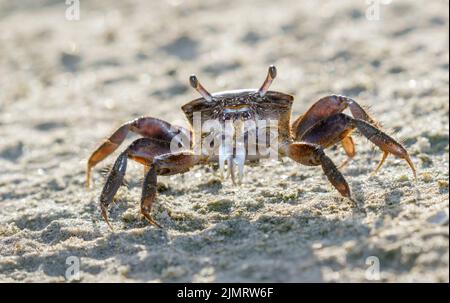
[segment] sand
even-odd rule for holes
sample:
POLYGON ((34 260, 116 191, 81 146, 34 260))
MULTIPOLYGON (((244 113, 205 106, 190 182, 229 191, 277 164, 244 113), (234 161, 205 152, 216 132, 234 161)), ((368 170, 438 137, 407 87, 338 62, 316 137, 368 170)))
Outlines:
MULTIPOLYGON (((449 282, 449 276, 449 126, 449 76, 448 1, 381 1, 378 20, 368 20, 366 1, 180 1, 81 1, 80 21, 66 21, 64 1, 5 1, 0 5, 0 282, 116 281, 121 282, 389 282, 449 282), (355 136, 358 155, 343 170, 358 204, 356 208, 333 189, 319 167, 302 166, 286 159, 246 168, 244 184, 238 187, 220 179, 213 167, 198 167, 183 175, 160 178, 160 192, 152 213, 163 229, 150 226, 138 215, 143 168, 130 161, 127 177, 130 189, 121 188, 109 215, 116 232, 111 232, 100 217, 98 199, 104 180, 98 171, 114 161, 117 151, 95 169, 93 190, 85 190, 85 161, 99 143, 122 123, 142 115, 149 115, 187 126, 180 106, 199 96, 189 85, 188 76, 194 72, 210 91, 260 86, 269 64, 277 64, 279 75, 271 88, 295 95, 292 117, 297 117, 319 98, 333 93, 347 95, 370 107, 372 113, 394 137, 402 139, 418 170, 417 183, 404 161, 390 157, 377 176, 369 177, 382 154, 361 136, 355 136), (71 264, 79 265, 78 276, 71 275, 71 264)), ((326 151, 337 164, 346 159, 341 147, 326 151)), ((130 135, 122 146, 121 151, 138 136, 130 135)))

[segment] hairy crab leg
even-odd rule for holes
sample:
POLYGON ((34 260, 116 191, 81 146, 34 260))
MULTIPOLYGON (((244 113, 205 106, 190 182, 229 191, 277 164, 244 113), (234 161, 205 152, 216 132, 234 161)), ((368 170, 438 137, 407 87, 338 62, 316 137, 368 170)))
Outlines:
POLYGON ((141 204, 141 213, 144 217, 149 223, 149 224, 154 225, 160 228, 162 227, 152 218, 150 214, 151 210, 151 206, 156 198, 157 190, 157 169, 156 165, 151 165, 150 169, 146 175, 144 181, 142 189, 141 204))
POLYGON ((354 100, 348 97, 337 95, 330 95, 320 99, 311 106, 306 113, 298 117, 292 124, 292 131, 296 141, 300 141, 304 133, 310 128, 320 121, 325 119, 331 116, 342 112, 346 109, 349 108, 354 118, 357 119, 363 120, 379 128, 380 124, 373 119, 361 105, 360 105, 354 100))
POLYGON ((123 152, 117 159, 112 168, 108 176, 100 197, 100 204, 101 214, 103 218, 110 228, 113 230, 113 228, 108 219, 107 210, 120 186, 122 185, 126 171, 127 165, 127 152, 123 152))
POLYGON ((143 173, 144 179, 150 169, 150 166, 144 165, 143 169, 143 173))
POLYGON ((296 142, 288 145, 288 156, 295 161, 308 166, 314 166, 321 165, 323 170, 329 181, 338 191, 342 196, 346 197, 351 198, 351 194, 350 189, 344 177, 339 171, 332 161, 324 152, 320 145, 304 142, 296 142))
POLYGON ((347 165, 351 159, 353 159, 356 154, 355 145, 353 140, 351 136, 349 134, 348 136, 342 139, 341 144, 347 156, 347 159, 342 162, 338 167, 339 169, 347 165))
POLYGON ((161 227, 150 215, 152 205, 156 199, 157 191, 157 175, 170 175, 187 172, 188 170, 199 162, 201 158, 188 151, 185 152, 170 153, 155 157, 148 172, 145 177, 142 189, 141 204, 141 213, 149 223, 158 227, 161 227))
POLYGON ((109 155, 116 150, 119 145, 123 142, 130 131, 141 135, 148 138, 151 138, 165 142, 170 143, 173 138, 181 133, 187 134, 190 132, 181 127, 174 126, 162 120, 151 117, 141 117, 126 123, 121 126, 93 152, 89 158, 87 163, 86 182, 86 186, 90 188, 91 172, 94 166, 103 160, 109 155))
POLYGON ((389 154, 388 152, 384 152, 381 159, 379 163, 375 169, 372 173, 371 176, 374 176, 378 171, 381 167, 385 161, 389 154))
MULTIPOLYGON (((381 149, 385 153, 390 153, 406 161, 410 167, 416 179, 416 171, 407 151, 403 146, 391 137, 371 124, 363 120, 353 118, 343 113, 339 113, 329 117, 317 123, 306 132, 302 137, 302 141, 318 144, 324 148, 331 146, 345 138, 355 129, 356 129, 370 141, 381 149)), ((376 171, 380 168, 383 163, 385 158, 383 158, 376 171)))
MULTIPOLYGON (((385 153, 389 153, 400 158, 405 160, 411 169, 413 174, 414 178, 417 179, 416 169, 408 153, 405 148, 391 137, 377 128, 370 124, 362 120, 354 119, 352 122, 362 134, 381 149, 385 153)), ((376 172, 380 168, 383 163, 386 156, 384 156, 382 160, 375 170, 376 172)))
POLYGON ((118 146, 122 143, 129 131, 130 127, 130 122, 124 124, 118 129, 107 139, 93 152, 88 160, 87 166, 86 177, 86 185, 88 189, 90 187, 91 173, 92 169, 96 164, 100 162, 110 154, 116 150, 118 146))
POLYGON ((301 141, 303 135, 307 130, 320 121, 325 119, 330 116, 334 115, 343 111, 347 108, 347 103, 343 102, 336 96, 327 96, 320 99, 311 106, 306 113, 298 117, 292 124, 292 132, 294 136, 294 141, 301 141))
POLYGON ((127 160, 131 159, 144 165, 144 168, 148 167, 155 157, 159 155, 169 153, 170 149, 169 145, 160 141, 149 138, 141 138, 136 140, 123 152, 119 156, 116 160, 109 173, 100 196, 100 203, 101 215, 110 228, 113 229, 108 219, 107 212, 109 206, 112 202, 114 197, 121 185, 123 185, 127 166, 127 160))

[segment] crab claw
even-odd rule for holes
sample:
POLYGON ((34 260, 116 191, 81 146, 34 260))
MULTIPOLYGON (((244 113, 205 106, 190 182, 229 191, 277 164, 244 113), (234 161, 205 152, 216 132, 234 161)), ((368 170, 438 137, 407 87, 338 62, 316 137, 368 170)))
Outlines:
POLYGON ((244 171, 244 167, 246 155, 246 151, 245 146, 243 142, 236 142, 236 145, 234 149, 232 143, 228 142, 221 145, 219 149, 219 161, 220 175, 223 180, 224 176, 224 171, 226 170, 225 178, 231 177, 233 184, 241 184, 243 179, 244 171), (236 168, 237 166, 237 181, 235 176, 236 168))
POLYGON ((244 173, 244 167, 246 155, 245 145, 244 142, 236 142, 236 151, 235 156, 233 160, 233 165, 236 165, 238 168, 238 184, 241 184, 243 179, 244 173))
POLYGON ((225 161, 227 164, 227 174, 225 177, 231 176, 234 180, 233 167, 233 152, 234 146, 233 142, 235 131, 235 129, 231 121, 226 121, 223 134, 221 135, 221 139, 219 151, 219 164, 221 177, 223 178, 223 173, 225 169, 225 161))
POLYGON ((233 157, 232 145, 228 144, 222 143, 219 150, 219 159, 220 175, 222 179, 226 178, 231 175, 233 179, 233 177, 234 177, 232 173, 232 163, 233 157), (227 168, 226 169, 227 171, 225 177, 224 174, 225 168, 225 164, 227 164, 227 168))

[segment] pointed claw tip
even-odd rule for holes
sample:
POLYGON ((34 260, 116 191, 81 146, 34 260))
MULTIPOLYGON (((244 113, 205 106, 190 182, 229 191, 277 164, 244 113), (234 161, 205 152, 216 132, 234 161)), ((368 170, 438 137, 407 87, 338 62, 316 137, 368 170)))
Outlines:
POLYGON ((351 192, 350 188, 346 182, 342 183, 332 183, 335 188, 344 198, 348 198, 351 199, 351 192))
POLYGON ((86 174, 86 188, 89 189, 90 189, 91 173, 91 167, 88 163, 86 174))
POLYGON ((405 159, 412 171, 415 181, 417 182, 418 178, 417 180, 417 174, 416 169, 410 157, 409 156, 408 154, 405 158, 405 159))
POLYGON ((107 224, 110 229, 114 232, 114 228, 113 227, 109 221, 107 214, 107 210, 105 206, 101 205, 101 213, 104 220, 107 224))
POLYGON ((145 213, 143 213, 143 215, 146 220, 149 224, 159 228, 162 229, 162 226, 155 221, 149 214, 145 213))

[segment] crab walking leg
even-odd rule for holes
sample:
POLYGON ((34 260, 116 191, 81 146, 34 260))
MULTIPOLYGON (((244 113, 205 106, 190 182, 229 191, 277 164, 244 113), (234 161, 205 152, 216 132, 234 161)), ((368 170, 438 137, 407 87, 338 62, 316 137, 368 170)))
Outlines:
MULTIPOLYGON (((399 143, 391 137, 374 126, 370 124, 365 121, 357 119, 353 119, 352 122, 361 133, 373 143, 379 147, 384 153, 393 154, 393 155, 405 160, 411 169, 413 173, 415 179, 417 179, 416 170, 412 161, 408 153, 404 147, 399 143)), ((385 160, 388 155, 384 155, 381 161, 374 172, 377 172, 385 160)))
POLYGON ((351 136, 350 135, 342 139, 341 144, 344 150, 347 155, 347 159, 342 162, 338 167, 339 169, 347 165, 350 160, 356 155, 356 151, 354 142, 351 136))
POLYGON ((109 221, 107 214, 107 210, 120 186, 122 185, 126 170, 127 166, 127 158, 128 156, 126 152, 123 152, 117 159, 112 168, 107 178, 107 180, 103 188, 102 192, 100 196, 100 204, 101 214, 103 218, 110 228, 113 230, 112 226, 109 221))
POLYGON ((380 161, 376 168, 372 173, 371 176, 374 176, 378 171, 381 167, 385 161, 389 154, 388 152, 384 152, 380 161))
POLYGON ((363 120, 379 128, 379 123, 374 120, 356 101, 348 97, 336 95, 330 95, 320 99, 311 106, 306 113, 298 117, 292 124, 292 132, 296 141, 300 141, 302 136, 306 133, 306 131, 320 121, 342 112, 346 109, 349 108, 354 118, 357 119, 363 120))
POLYGON ((195 165, 200 161, 200 157, 195 155, 189 151, 181 152, 161 155, 154 159, 150 169, 144 179, 141 200, 141 213, 149 223, 158 227, 161 227, 150 215, 152 205, 156 199, 157 191, 157 175, 170 175, 187 172, 191 167, 195 165))
POLYGON ((157 165, 151 165, 150 169, 147 173, 144 179, 142 190, 141 200, 141 204, 140 209, 141 209, 141 213, 147 221, 151 224, 161 228, 161 226, 152 218, 150 214, 152 205, 156 198, 157 190, 157 165))
POLYGON ((149 171, 151 167, 151 166, 144 165, 143 171, 143 175, 144 179, 145 177, 149 171))
POLYGON ((324 172, 329 181, 339 192, 342 196, 346 197, 351 198, 351 194, 350 189, 345 179, 331 160, 324 152, 321 146, 315 144, 304 142, 296 142, 288 145, 288 156, 295 161, 304 165, 310 166, 314 166, 321 165, 324 172))
MULTIPOLYGON (((391 137, 373 125, 365 121, 359 119, 355 119, 342 113, 340 113, 329 117, 317 123, 312 127, 302 136, 301 140, 307 142, 317 144, 325 148, 333 145, 345 138, 355 129, 356 129, 385 153, 390 153, 406 161, 412 170, 415 178, 416 176, 416 172, 413 164, 405 148, 399 143, 391 137)), ((378 166, 376 171, 380 168, 384 161, 385 157, 384 157, 378 166)))
POLYGON ((339 140, 347 155, 347 159, 337 167, 341 168, 347 164, 355 155, 355 145, 350 135, 353 131, 354 127, 348 123, 348 119, 346 115, 341 113, 337 113, 317 122, 311 127, 300 137, 300 141, 304 141, 321 145, 323 148, 327 148, 339 142, 339 140))
POLYGON ((347 108, 347 103, 343 102, 339 97, 332 95, 334 96, 327 96, 322 98, 316 102, 310 107, 306 113, 298 117, 292 124, 292 132, 294 136, 295 141, 301 141, 301 138, 307 130, 317 123, 329 117, 342 112, 347 108))
POLYGON ((341 113, 330 116, 325 119, 318 122, 309 129, 300 139, 302 141, 320 145, 323 148, 327 148, 332 146, 346 138, 355 128, 355 126, 351 124, 352 118, 342 113, 341 113))
POLYGON ((116 160, 108 176, 100 197, 100 207, 102 216, 112 230, 112 227, 108 220, 107 211, 109 206, 112 202, 115 195, 120 187, 123 183, 127 165, 127 160, 130 159, 142 164, 146 167, 150 165, 155 157, 170 152, 170 146, 163 142, 149 138, 141 138, 136 140, 123 152, 119 156, 116 160))
POLYGON ((350 135, 355 128, 349 121, 351 118, 344 114, 338 113, 318 122, 313 126, 301 137, 301 141, 307 142, 320 145, 323 148, 327 148, 334 145, 340 141, 348 157, 345 161, 338 166, 339 169, 346 165, 350 159, 354 157, 355 153, 355 147, 352 139, 350 135))
POLYGON ((378 128, 380 127, 380 123, 376 121, 366 112, 361 105, 360 105, 354 100, 348 97, 342 96, 336 96, 336 95, 333 97, 337 98, 347 105, 351 112, 353 117, 356 119, 362 120, 367 122, 378 128))
POLYGON ((118 146, 122 143, 130 131, 141 135, 145 137, 170 143, 173 138, 182 132, 187 134, 189 132, 182 128, 173 126, 167 122, 156 118, 148 117, 142 117, 126 123, 121 126, 93 152, 88 161, 87 165, 86 180, 86 184, 88 188, 90 187, 91 172, 94 166, 103 160, 109 155, 116 150, 118 146))
POLYGON ((118 146, 122 143, 129 131, 129 123, 123 125, 118 129, 107 139, 93 152, 88 160, 87 166, 86 177, 86 185, 88 189, 90 187, 91 173, 93 167, 117 149, 118 146))

